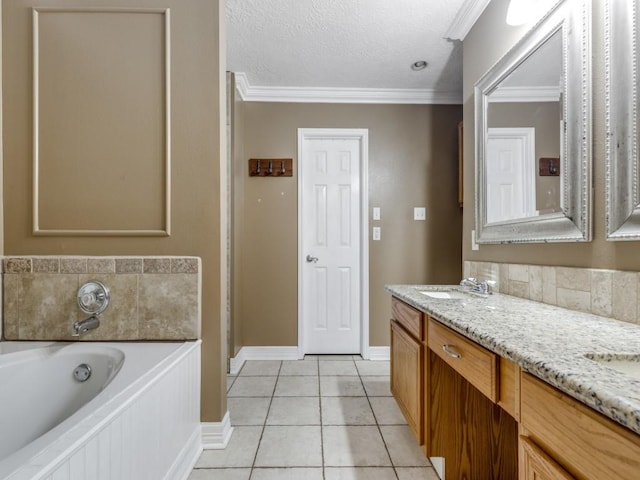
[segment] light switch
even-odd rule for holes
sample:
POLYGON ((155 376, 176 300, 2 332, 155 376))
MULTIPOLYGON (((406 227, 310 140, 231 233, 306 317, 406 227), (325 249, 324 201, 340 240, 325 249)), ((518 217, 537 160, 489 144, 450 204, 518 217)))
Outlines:
POLYGON ((373 240, 375 241, 379 241, 381 238, 381 227, 373 227, 373 240))
POLYGON ((381 216, 380 215, 380 207, 373 207, 373 220, 380 220, 381 216))
POLYGON ((414 207, 414 220, 426 220, 426 208, 424 207, 414 207))

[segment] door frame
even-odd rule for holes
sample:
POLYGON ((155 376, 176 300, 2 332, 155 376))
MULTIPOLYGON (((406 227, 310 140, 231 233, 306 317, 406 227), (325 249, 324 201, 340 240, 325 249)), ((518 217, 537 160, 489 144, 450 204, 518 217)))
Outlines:
POLYGON ((303 247, 303 239, 302 224, 303 216, 302 207, 305 196, 302 185, 303 174, 305 166, 302 160, 302 148, 305 140, 320 139, 357 139, 360 143, 360 173, 359 177, 360 185, 359 203, 360 219, 360 236, 359 240, 360 268, 359 274, 360 286, 360 353, 365 360, 369 358, 369 241, 368 230, 369 226, 368 209, 368 129, 332 128, 298 128, 298 144, 297 148, 298 166, 298 218, 297 223, 298 241, 298 356, 301 360, 304 356, 303 347, 304 332, 303 309, 303 269, 305 265, 303 247))

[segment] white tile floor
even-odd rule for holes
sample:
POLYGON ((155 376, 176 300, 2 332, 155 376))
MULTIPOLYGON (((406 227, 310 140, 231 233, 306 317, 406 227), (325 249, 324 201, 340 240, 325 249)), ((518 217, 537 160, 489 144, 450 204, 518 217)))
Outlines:
POLYGON ((238 376, 228 378, 228 406, 235 431, 225 450, 206 450, 201 457, 188 480, 438 480, 437 476, 417 445, 389 390, 389 362, 365 361, 358 356, 308 356, 302 361, 247 361, 238 376))

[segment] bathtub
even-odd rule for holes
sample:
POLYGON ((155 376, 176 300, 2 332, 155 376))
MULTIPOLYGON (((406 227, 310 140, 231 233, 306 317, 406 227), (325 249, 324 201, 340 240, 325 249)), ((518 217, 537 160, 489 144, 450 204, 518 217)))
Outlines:
POLYGON ((162 480, 186 479, 201 450, 201 436, 199 418, 200 386, 200 341, 177 343, 72 343, 0 342, 0 479, 5 480, 112 480, 162 480), (88 371, 83 364, 90 365, 91 375, 85 380, 88 371), (74 378, 74 371, 79 365, 78 378, 74 378))

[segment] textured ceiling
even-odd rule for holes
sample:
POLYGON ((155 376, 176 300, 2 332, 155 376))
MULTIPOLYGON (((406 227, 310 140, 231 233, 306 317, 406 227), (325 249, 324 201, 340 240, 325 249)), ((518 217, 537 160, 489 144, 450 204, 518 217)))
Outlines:
POLYGON ((442 38, 465 0, 226 0, 227 34, 227 69, 234 72, 245 72, 251 86, 278 87, 312 87, 394 89, 431 89, 444 92, 456 92, 462 89, 462 43, 442 38), (426 60, 429 64, 426 70, 415 72, 409 67, 417 60, 426 60))

